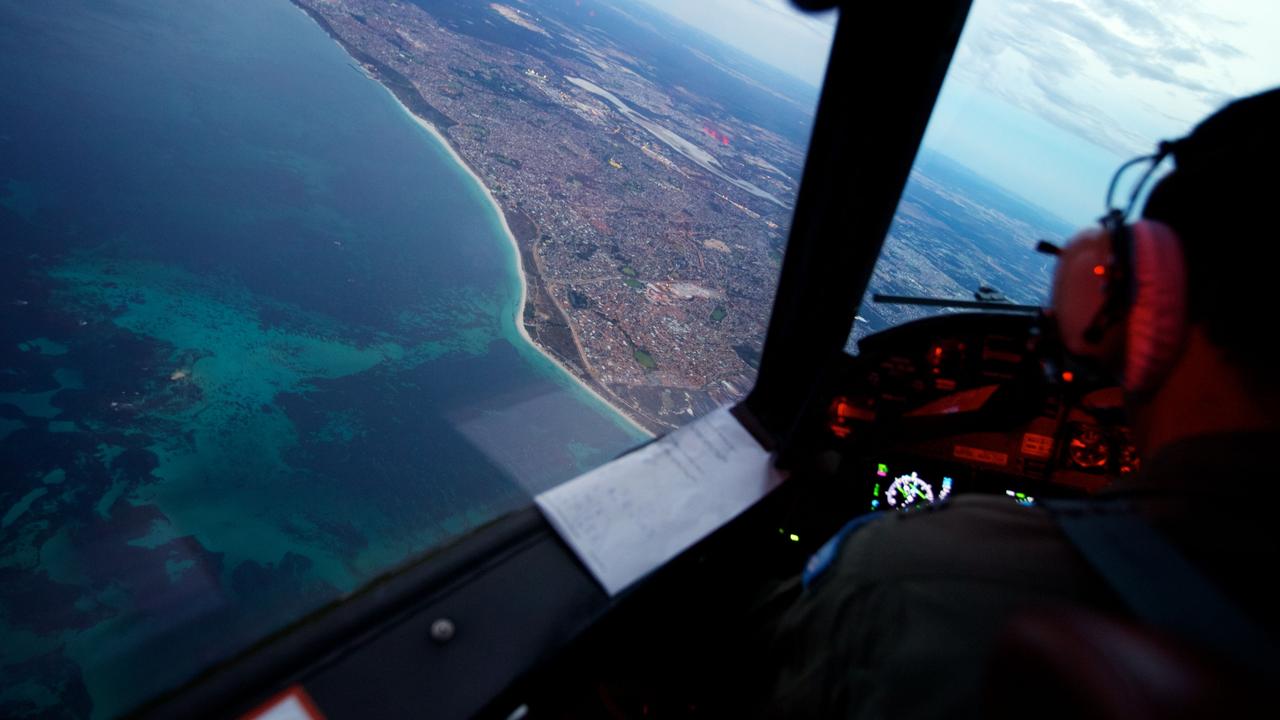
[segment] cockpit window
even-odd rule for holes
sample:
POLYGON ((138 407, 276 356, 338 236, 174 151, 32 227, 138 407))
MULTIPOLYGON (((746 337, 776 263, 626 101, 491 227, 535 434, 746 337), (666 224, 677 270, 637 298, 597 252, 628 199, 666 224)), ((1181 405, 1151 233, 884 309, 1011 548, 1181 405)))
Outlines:
POLYGON ((949 310, 933 306, 873 301, 876 295, 1038 305, 1047 302, 1053 259, 1032 251, 1040 238, 1060 243, 1104 214, 1107 183, 1118 166, 1132 157, 1153 152, 1157 141, 1182 136, 1197 121, 1230 99, 1272 87, 1280 80, 1280 51, 1270 39, 1280 28, 1280 15, 1269 2, 1217 5, 1100 0, 1048 3, 1030 0, 975 0, 973 7, 848 344, 853 351, 859 338, 909 320, 949 310))
POLYGON ((115 716, 429 551, 529 502, 532 495, 746 393, 754 380, 835 18, 801 16, 783 0, 717 1, 227 0, 32 3, 0 1, 0 717, 61 712, 74 717, 115 716))

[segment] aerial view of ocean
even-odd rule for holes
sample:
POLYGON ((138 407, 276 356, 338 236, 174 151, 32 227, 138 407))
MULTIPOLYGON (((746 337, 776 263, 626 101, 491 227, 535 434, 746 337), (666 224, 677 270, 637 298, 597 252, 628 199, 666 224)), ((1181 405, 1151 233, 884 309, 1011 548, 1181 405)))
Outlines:
POLYGON ((286 0, 144 1, 0 0, 0 596, 0 717, 60 706, 71 716, 114 716, 408 561, 531 501, 530 495, 622 453, 646 437, 527 341, 518 323, 524 289, 515 249, 496 209, 472 174, 311 20, 286 0))

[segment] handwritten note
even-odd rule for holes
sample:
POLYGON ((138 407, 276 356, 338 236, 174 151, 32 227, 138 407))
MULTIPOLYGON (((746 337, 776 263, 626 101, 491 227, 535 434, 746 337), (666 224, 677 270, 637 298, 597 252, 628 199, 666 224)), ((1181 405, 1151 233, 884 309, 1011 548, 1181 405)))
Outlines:
POLYGON ((783 477, 773 468, 768 454, 726 408, 721 408, 641 449, 538 495, 536 501, 543 513, 611 596, 616 594, 737 516, 777 486, 783 477))

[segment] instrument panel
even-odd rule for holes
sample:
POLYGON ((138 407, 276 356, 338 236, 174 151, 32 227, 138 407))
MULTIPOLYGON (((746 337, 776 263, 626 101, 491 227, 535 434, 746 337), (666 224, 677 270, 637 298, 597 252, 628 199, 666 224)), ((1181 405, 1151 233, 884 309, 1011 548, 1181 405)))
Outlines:
POLYGON ((998 482, 994 484, 960 466, 949 468, 924 463, 914 458, 903 458, 892 462, 876 462, 869 497, 868 511, 887 510, 908 511, 944 501, 957 492, 982 492, 1005 495, 1018 505, 1033 506, 1037 497, 1026 488, 1006 487, 998 482))
POLYGON ((918 320, 863 339, 857 356, 846 357, 825 382, 824 407, 814 413, 825 448, 848 460, 858 481, 865 484, 866 510, 909 510, 967 492, 999 493, 1022 505, 1034 504, 1036 497, 1089 494, 1104 489, 1119 478, 1138 471, 1141 462, 1124 415, 1122 391, 1108 377, 1069 361, 1056 341, 1050 321, 1029 315, 959 313, 918 320))

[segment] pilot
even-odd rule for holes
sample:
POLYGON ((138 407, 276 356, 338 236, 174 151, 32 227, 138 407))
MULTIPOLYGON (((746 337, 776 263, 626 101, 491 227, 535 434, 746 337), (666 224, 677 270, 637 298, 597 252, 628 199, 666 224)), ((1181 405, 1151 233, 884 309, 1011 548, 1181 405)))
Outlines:
MULTIPOLYGON (((1115 227, 1084 230, 1063 250, 1055 274, 1051 304, 1067 349, 1113 371, 1125 389, 1130 420, 1145 463, 1137 477, 1115 488, 1202 573, 1276 641, 1280 598, 1273 577, 1280 554, 1280 534, 1275 532, 1276 466, 1280 460, 1280 381, 1275 374, 1276 292, 1280 271, 1271 260, 1280 241, 1275 213, 1280 200, 1280 88, 1233 102, 1205 120, 1182 140, 1160 146, 1175 166, 1152 190, 1139 221, 1124 227, 1132 268, 1123 293, 1115 292, 1115 227)), ((793 718, 949 718, 982 716, 990 679, 985 675, 997 636, 1015 614, 1035 608, 1082 607, 1120 616, 1125 612, 1117 597, 1042 507, 1022 507, 1001 496, 964 495, 926 510, 855 520, 809 562, 802 591, 780 620, 769 652, 776 671, 769 715, 793 718)))

